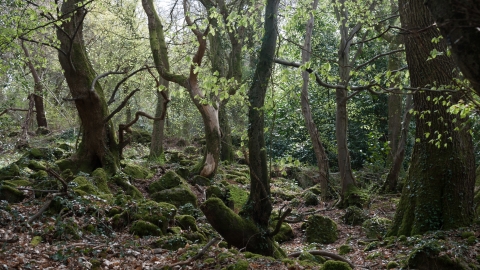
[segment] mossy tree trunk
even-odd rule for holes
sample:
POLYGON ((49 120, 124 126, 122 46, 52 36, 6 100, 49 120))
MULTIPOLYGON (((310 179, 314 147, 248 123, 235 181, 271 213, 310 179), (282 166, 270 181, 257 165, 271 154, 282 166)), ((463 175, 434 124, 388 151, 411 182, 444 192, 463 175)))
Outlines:
POLYGON ((91 90, 92 84, 96 76, 87 54, 83 38, 83 24, 86 13, 86 9, 83 5, 83 1, 77 0, 68 0, 63 2, 61 9, 63 15, 61 25, 57 31, 57 37, 60 43, 59 59, 68 85, 82 124, 82 139, 75 157, 74 158, 78 160, 76 166, 79 170, 92 171, 97 168, 102 167, 109 173, 114 174, 119 167, 119 150, 114 128, 111 121, 105 121, 109 113, 103 90, 98 81, 91 90))
POLYGON ((252 84, 248 93, 250 105, 248 114, 249 124, 248 134, 249 138, 248 142, 251 184, 249 197, 242 211, 241 217, 230 211, 217 199, 210 199, 202 206, 202 210, 213 227, 231 244, 262 255, 273 256, 275 249, 273 238, 268 228, 272 207, 270 195, 270 181, 267 164, 267 159, 264 136, 264 116, 263 107, 269 79, 271 75, 276 44, 278 35, 277 30, 278 0, 268 0, 265 11, 264 35, 252 84))
MULTIPOLYGON (((462 126, 464 121, 447 111, 448 106, 442 105, 442 101, 455 103, 461 97, 459 93, 446 93, 431 91, 419 91, 414 94, 414 108, 416 112, 416 138, 409 172, 395 216, 390 235, 412 235, 434 230, 455 228, 471 224, 473 216, 473 194, 475 173, 472 140, 468 132, 468 127, 462 126)), ((454 75, 455 66, 452 59, 444 55, 439 55, 435 58, 427 61, 433 48, 442 53, 446 48, 446 43, 444 39, 436 44, 431 41, 440 34, 436 28, 431 27, 433 20, 422 1, 399 0, 399 4, 402 27, 406 31, 404 36, 407 60, 410 73, 411 87, 423 87, 445 85, 450 83, 454 75)))
POLYGON ((436 26, 440 28, 441 33, 451 46, 453 55, 459 67, 463 74, 471 83, 477 94, 480 94, 480 32, 478 28, 480 25, 480 1, 476 0, 427 0, 423 2, 428 7, 436 22, 436 26))
MULTIPOLYGON (((202 165, 197 173, 205 177, 214 177, 220 160, 220 130, 218 114, 218 101, 215 106, 203 103, 202 99, 208 98, 199 87, 198 74, 195 70, 196 66, 201 66, 202 60, 205 53, 207 43, 205 37, 205 33, 201 33, 199 30, 192 27, 192 32, 196 35, 198 46, 190 67, 189 77, 171 73, 167 64, 164 59, 168 59, 168 53, 162 23, 156 12, 153 4, 153 0, 142 0, 142 5, 147 16, 151 48, 156 67, 161 77, 168 81, 176 83, 185 88, 188 92, 193 102, 199 111, 203 119, 206 142, 206 149, 202 163, 202 165)), ((188 12, 185 10, 187 24, 193 25, 188 16, 188 12)), ((186 4, 184 0, 184 8, 186 8, 186 4)))
POLYGON ((165 97, 157 89, 157 102, 155 114, 155 118, 161 118, 157 120, 154 120, 152 134, 152 138, 150 148, 149 159, 156 160, 163 159, 164 155, 163 140, 164 142, 165 119, 167 107, 168 100, 168 90, 169 82, 160 77, 159 82, 163 87, 162 91, 164 91, 165 97))

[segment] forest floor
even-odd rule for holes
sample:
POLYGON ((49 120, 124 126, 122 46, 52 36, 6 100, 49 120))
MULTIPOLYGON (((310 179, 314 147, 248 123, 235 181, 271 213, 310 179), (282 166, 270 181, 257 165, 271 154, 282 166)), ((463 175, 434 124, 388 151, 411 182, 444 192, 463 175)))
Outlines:
MULTIPOLYGON (((210 246, 200 258, 191 260, 206 244, 188 244, 184 247, 174 251, 151 247, 157 237, 140 237, 130 234, 127 229, 115 232, 108 224, 103 224, 104 231, 90 232, 83 230, 74 237, 69 237, 67 222, 74 223, 80 228, 84 228, 90 223, 108 223, 103 211, 88 212, 90 202, 95 201, 96 205, 103 205, 99 198, 77 199, 71 202, 71 209, 77 210, 61 212, 57 215, 44 215, 29 224, 27 220, 39 210, 50 198, 35 198, 32 191, 25 191, 28 196, 23 202, 15 204, 0 205, 0 269, 227 269, 247 269, 232 267, 242 261, 248 262, 248 269, 320 269, 320 264, 292 259, 276 260, 270 257, 258 256, 243 252, 233 247, 229 248, 220 241, 210 246), (37 242, 38 236, 43 237, 37 242)), ((380 236, 375 239, 368 239, 362 226, 345 225, 342 219, 346 210, 331 207, 336 201, 326 201, 314 206, 294 206, 294 213, 302 217, 299 222, 291 223, 295 239, 280 244, 287 254, 313 250, 318 250, 339 254, 340 245, 348 245, 352 250, 341 256, 359 269, 388 269, 408 269, 405 263, 411 254, 426 247, 439 256, 447 256, 453 260, 461 261, 465 269, 479 269, 480 234, 478 225, 455 230, 431 232, 421 236, 384 238, 380 236), (300 225, 313 213, 328 217, 335 221, 338 227, 338 239, 332 244, 310 244, 306 242, 305 232, 300 225)), ((378 217, 392 219, 400 194, 384 196, 371 194, 369 206, 364 209, 369 218, 378 217)), ((148 198, 144 187, 165 173, 162 169, 158 168, 153 178, 140 180, 133 183, 148 198)), ((285 209, 290 202, 278 198, 274 199, 274 209, 285 209)), ((7 163, 20 155, 13 150, 3 149, 0 156, 9 156, 7 163)), ((284 184, 272 178, 272 189, 280 187, 284 184)), ((197 222, 200 226, 207 220, 199 218, 197 222)), ((242 188, 248 190, 248 185, 238 185, 242 188)), ((428 268, 419 267, 416 269, 436 269, 429 266, 428 268)), ((102 207, 109 208, 105 202, 102 207)), ((7 162, 3 157, 2 162, 7 162)))

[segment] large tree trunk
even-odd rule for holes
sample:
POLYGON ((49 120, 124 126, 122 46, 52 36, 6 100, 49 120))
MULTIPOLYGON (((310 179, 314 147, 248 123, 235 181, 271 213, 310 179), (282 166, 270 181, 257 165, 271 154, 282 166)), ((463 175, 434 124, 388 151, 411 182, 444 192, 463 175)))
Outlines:
MULTIPOLYGON (((303 82, 301 96, 301 105, 302 113, 304 117, 307 129, 311 139, 319 171, 319 181, 322 193, 321 197, 325 200, 328 196, 329 169, 328 158, 322 143, 316 126, 313 120, 309 103, 308 95, 309 73, 308 71, 303 71, 302 74, 303 82)), ((314 20, 313 14, 310 14, 310 17, 306 25, 306 33, 304 43, 304 47, 302 51, 302 64, 310 61, 311 49, 311 39, 313 30, 314 20)), ((316 10, 318 4, 318 0, 314 0, 312 4, 312 11, 316 10)))
POLYGON ((61 11, 64 15, 61 27, 57 32, 57 37, 60 42, 59 60, 64 72, 65 77, 80 118, 82 126, 82 141, 76 154, 77 164, 70 169, 74 170, 91 171, 99 167, 103 167, 108 172, 114 174, 119 167, 118 146, 112 121, 104 122, 109 113, 102 88, 99 83, 94 84, 94 89, 90 89, 95 78, 95 72, 88 58, 83 38, 83 23, 86 12, 86 8, 81 6, 83 2, 79 0, 67 0, 62 4, 61 11))
POLYGON ((436 26, 440 29, 441 33, 451 47, 455 59, 460 69, 464 75, 471 83, 477 94, 480 94, 480 33, 479 29, 480 25, 480 1, 476 0, 427 0, 423 2, 428 8, 436 21, 436 26))
POLYGON ((48 127, 45 112, 43 98, 43 85, 36 69, 33 63, 28 50, 22 40, 21 45, 26 57, 27 63, 31 73, 34 80, 34 97, 36 114, 37 126, 46 128, 48 127))
MULTIPOLYGON (((350 203, 348 199, 350 193, 354 191, 356 186, 356 182, 352 171, 347 139, 348 129, 347 96, 347 89, 339 88, 336 91, 336 132, 338 163, 341 180, 341 207, 347 207, 350 203)), ((345 86, 349 83, 351 64, 349 59, 350 55, 350 47, 352 40, 349 36, 349 28, 347 24, 349 15, 344 0, 337 1, 340 5, 337 11, 337 19, 340 24, 340 33, 341 37, 338 54, 339 74, 341 80, 340 84, 345 86)))
MULTIPOLYGON (((158 161, 164 162, 164 153, 163 144, 164 136, 165 118, 167 106, 167 101, 164 97, 160 91, 157 91, 157 102, 155 114, 155 118, 161 118, 157 120, 154 120, 153 127, 150 149, 149 159, 156 160, 160 160, 158 161)), ((168 90, 169 82, 160 77, 160 83, 165 89, 165 94, 168 95, 168 90)))
MULTIPOLYGON (((447 93, 425 91, 414 93, 414 108, 416 112, 416 138, 409 172, 395 216, 390 235, 412 235, 442 229, 450 229, 469 225, 473 218, 474 161, 472 140, 466 128, 461 126, 464 122, 458 117, 447 112, 448 106, 443 106, 440 98, 444 98, 454 103, 460 98, 458 93, 451 94, 449 98, 447 93)), ((427 61, 431 50, 446 51, 446 42, 442 39, 437 45, 430 41, 440 34, 436 28, 431 27, 433 20, 422 1, 399 0, 402 28, 406 30, 404 38, 408 65, 410 72, 411 87, 428 87, 428 85, 443 85, 451 83, 454 68, 453 59, 443 55, 427 61)))

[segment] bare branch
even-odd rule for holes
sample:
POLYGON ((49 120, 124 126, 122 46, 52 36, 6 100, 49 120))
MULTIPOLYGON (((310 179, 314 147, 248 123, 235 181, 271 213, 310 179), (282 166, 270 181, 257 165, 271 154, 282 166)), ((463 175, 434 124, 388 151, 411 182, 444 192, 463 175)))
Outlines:
POLYGON ((395 50, 388 52, 377 55, 372 58, 364 63, 356 67, 355 66, 355 70, 358 70, 371 63, 377 59, 382 57, 385 56, 393 54, 400 52, 404 52, 406 50, 402 49, 397 49, 399 50, 395 50))
POLYGON ((137 88, 128 95, 117 108, 104 119, 104 123, 106 123, 111 120, 112 117, 117 113, 123 109, 123 107, 125 107, 128 101, 136 92, 140 91, 141 90, 137 88))
POLYGON ((106 103, 109 105, 115 101, 115 97, 116 93, 121 85, 122 84, 128 80, 131 77, 137 73, 146 69, 149 70, 150 66, 146 66, 134 71, 118 82, 108 102, 106 103))
POLYGON ((97 81, 101 78, 108 76, 112 74, 124 74, 127 72, 110 71, 99 75, 96 77, 95 78, 92 83, 90 90, 92 92, 94 92, 95 85, 97 81))

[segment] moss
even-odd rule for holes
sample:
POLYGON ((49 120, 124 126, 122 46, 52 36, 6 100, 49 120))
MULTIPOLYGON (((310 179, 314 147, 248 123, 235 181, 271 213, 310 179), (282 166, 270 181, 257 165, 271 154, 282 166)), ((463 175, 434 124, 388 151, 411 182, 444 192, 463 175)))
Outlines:
POLYGON ((315 195, 312 191, 308 190, 307 191, 303 193, 303 197, 305 201, 305 205, 308 206, 314 206, 319 204, 319 201, 317 195, 315 195))
POLYGON ((197 206, 197 199, 194 193, 190 190, 188 186, 181 185, 177 187, 160 191, 153 194, 151 196, 152 199, 158 202, 166 202, 175 205, 177 208, 185 204, 190 203, 195 206, 197 206))
POLYGON ((30 181, 26 179, 19 179, 15 180, 9 180, 2 182, 5 184, 6 184, 10 185, 14 187, 27 186, 31 186, 33 183, 30 181))
POLYGON ((201 186, 211 186, 212 184, 212 180, 208 178, 199 175, 195 175, 192 180, 194 185, 197 184, 201 186))
POLYGON ((101 265, 102 267, 102 262, 100 260, 96 259, 91 259, 90 262, 92 264, 91 269, 94 270, 100 270, 102 269, 101 265))
POLYGON ((350 206, 346 208, 345 213, 342 218, 342 220, 345 224, 350 225, 360 225, 368 218, 365 212, 360 208, 356 206, 350 206))
POLYGON ((367 255, 366 259, 371 260, 375 259, 381 256, 383 254, 379 251, 375 251, 377 252, 373 252, 367 255))
POLYGON ((164 235, 167 231, 168 225, 175 215, 177 211, 177 209, 174 205, 162 202, 160 203, 150 200, 142 202, 135 208, 129 209, 129 214, 133 220, 142 220, 147 221, 157 226, 162 230, 164 235))
POLYGON ((147 169, 139 165, 133 164, 127 164, 125 168, 124 167, 123 172, 134 179, 144 179, 148 178, 152 176, 150 171, 147 169))
POLYGON ((247 270, 249 269, 249 265, 248 261, 244 260, 240 260, 235 263, 235 264, 227 266, 227 270, 247 270))
POLYGON ((326 261, 320 269, 321 270, 350 270, 352 269, 348 264, 344 262, 336 261, 328 260, 330 261, 326 261))
POLYGON ((47 172, 43 170, 38 170, 40 171, 34 172, 34 173, 30 175, 30 177, 36 180, 47 180, 48 178, 48 174, 47 172))
POLYGON ((376 218, 369 219, 365 221, 362 225, 362 227, 368 239, 375 239, 384 237, 386 234, 388 229, 392 222, 388 219, 387 218, 383 218, 375 217, 376 218))
POLYGON ((369 193, 360 189, 354 185, 350 185, 350 186, 346 191, 343 198, 341 207, 344 208, 355 205, 356 206, 360 208, 362 208, 368 204, 370 200, 369 193))
POLYGON ((175 171, 175 173, 179 175, 180 177, 185 179, 188 178, 189 174, 190 174, 190 170, 186 167, 182 167, 184 166, 177 168, 175 171))
POLYGON ((349 245, 341 245, 339 248, 339 253, 340 255, 344 255, 349 253, 353 251, 353 248, 349 245))
POLYGON ((386 268, 389 269, 397 268, 399 265, 397 262, 393 261, 389 261, 387 264, 386 268))
POLYGON ((20 169, 18 165, 14 163, 0 169, 0 177, 2 177, 4 179, 8 177, 20 176, 20 169))
POLYGON ((18 203, 22 201, 25 197, 26 196, 22 192, 15 188, 8 185, 0 185, 0 200, 5 200, 10 203, 18 203))
POLYGON ((108 177, 106 173, 102 168, 99 168, 92 172, 92 174, 94 183, 100 192, 108 194, 111 194, 111 192, 108 186, 108 177))
POLYGON ((132 196, 133 199, 143 199, 143 194, 134 186, 129 182, 128 178, 125 174, 121 173, 117 174, 111 178, 115 184, 122 188, 123 191, 128 195, 132 196))
POLYGON ((78 163, 73 160, 69 158, 65 159, 61 159, 56 161, 55 164, 59 167, 61 171, 69 170, 74 173, 78 173, 80 171, 87 171, 90 169, 86 168, 79 168, 78 163))
POLYGON ((30 244, 33 247, 35 247, 39 245, 42 241, 43 240, 41 236, 34 236, 31 241, 30 244))
POLYGON ((314 263, 321 264, 325 262, 326 261, 323 257, 319 256, 315 256, 311 254, 308 252, 302 252, 298 258, 298 260, 305 261, 309 261, 314 263))
POLYGON ((365 252, 374 250, 378 248, 379 244, 379 242, 378 241, 375 241, 368 243, 364 249, 363 251, 365 252))
POLYGON ((132 129, 131 135, 132 141, 138 143, 143 144, 147 144, 151 143, 152 139, 152 134, 149 132, 145 130, 139 129, 132 129))
POLYGON ((199 231, 198 227, 197 227, 195 218, 193 216, 187 215, 180 215, 175 218, 178 225, 184 230, 190 230, 195 232, 199 231))
POLYGON ((207 239, 203 233, 196 231, 197 232, 189 231, 183 231, 181 234, 184 238, 194 243, 206 243, 207 239))
POLYGON ((130 218, 127 211, 126 211, 121 212, 121 213, 113 215, 114 216, 110 219, 111 227, 117 230, 120 230, 124 228, 129 224, 130 218))
POLYGON ((225 191, 220 188, 219 186, 215 185, 207 187, 206 191, 206 198, 208 199, 213 196, 214 196, 223 200, 225 200, 225 191))
POLYGON ((173 251, 180 249, 178 248, 183 248, 189 241, 185 238, 183 236, 175 235, 167 236, 165 236, 156 241, 152 243, 152 247, 155 248, 161 248, 173 251))
POLYGON ((162 230, 157 226, 147 221, 142 220, 138 220, 134 222, 133 222, 129 232, 135 235, 142 236, 152 235, 153 236, 159 236, 163 235, 162 230))
POLYGON ((470 231, 466 231, 461 233, 461 237, 462 239, 466 239, 472 236, 475 236, 475 233, 470 231))
POLYGON ((476 241, 476 237, 475 236, 472 236, 468 237, 466 241, 468 245, 475 245, 476 241))
POLYGON ((86 178, 82 176, 80 176, 75 178, 72 182, 76 184, 76 187, 72 189, 78 194, 82 196, 83 195, 99 195, 99 189, 92 183, 86 178))
POLYGON ((169 171, 158 180, 150 184, 148 190, 150 194, 153 194, 160 191, 177 187, 182 184, 186 184, 185 180, 173 171, 169 171))
POLYGON ((318 215, 313 215, 309 217, 306 223, 307 228, 306 229, 306 241, 309 243, 314 243, 329 244, 335 242, 338 238, 337 225, 334 221, 329 218, 318 215))
MULTIPOLYGON (((290 240, 294 238, 294 235, 293 230, 290 225, 286 223, 282 223, 278 234, 274 236, 274 240, 280 243, 282 243, 290 240)), ((277 224, 278 221, 272 221, 270 225, 271 230, 273 230, 276 228, 277 224)))
POLYGON ((181 234, 182 229, 179 227, 175 226, 173 227, 169 227, 167 231, 168 232, 174 234, 181 234))
POLYGON ((89 224, 84 227, 83 226, 83 230, 86 232, 93 233, 96 231, 96 227, 92 224, 89 224))
POLYGON ((27 167, 35 171, 44 170, 46 170, 46 166, 44 162, 35 160, 30 160, 27 167))
POLYGON ((445 270, 449 269, 456 270, 460 270, 467 269, 462 261, 457 259, 453 259, 449 257, 441 251, 445 251, 445 245, 442 240, 428 240, 422 245, 413 250, 409 255, 406 262, 408 268, 412 268, 431 269, 445 270))

